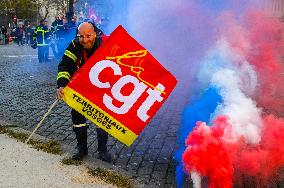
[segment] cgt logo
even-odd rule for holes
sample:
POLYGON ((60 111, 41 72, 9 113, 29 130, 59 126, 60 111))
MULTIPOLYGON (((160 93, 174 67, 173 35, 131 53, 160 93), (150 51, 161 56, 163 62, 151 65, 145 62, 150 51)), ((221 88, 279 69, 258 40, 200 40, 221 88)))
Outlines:
POLYGON ((140 67, 132 67, 128 65, 123 64, 120 60, 124 58, 141 57, 145 56, 147 52, 145 49, 140 51, 127 53, 121 56, 111 57, 107 57, 107 60, 102 60, 96 63, 90 70, 89 74, 89 78, 92 84, 98 88, 107 89, 111 88, 111 96, 105 93, 103 96, 103 102, 106 107, 113 112, 117 114, 126 114, 133 106, 137 100, 141 97, 144 92, 147 92, 148 96, 145 100, 140 106, 137 111, 137 116, 145 123, 150 116, 147 113, 155 102, 162 102, 164 98, 160 94, 164 93, 165 87, 159 82, 155 87, 149 83, 145 81, 139 76, 144 69, 140 67), (104 82, 99 79, 99 75, 105 68, 111 68, 114 75, 121 76, 113 85, 106 81, 104 82), (122 75, 122 71, 120 65, 130 67, 132 72, 136 73, 137 77, 130 75, 122 75), (126 96, 121 93, 122 88, 129 83, 134 86, 132 92, 126 96), (115 99, 123 104, 119 107, 115 106, 113 102, 115 99), (111 61, 116 58, 117 62, 111 61))

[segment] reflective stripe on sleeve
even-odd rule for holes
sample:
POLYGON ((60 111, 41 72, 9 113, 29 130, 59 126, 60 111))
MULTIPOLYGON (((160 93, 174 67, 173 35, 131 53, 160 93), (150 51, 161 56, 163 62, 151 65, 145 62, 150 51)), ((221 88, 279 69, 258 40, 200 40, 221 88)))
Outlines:
POLYGON ((61 77, 68 79, 69 81, 71 77, 69 73, 67 72, 59 72, 57 77, 57 81, 59 78, 63 78, 61 77))
POLYGON ((75 62, 76 62, 77 58, 73 53, 68 50, 66 50, 64 54, 65 55, 70 58, 75 62))
POLYGON ((73 41, 72 39, 72 43, 75 48, 75 46, 74 39, 73 41))

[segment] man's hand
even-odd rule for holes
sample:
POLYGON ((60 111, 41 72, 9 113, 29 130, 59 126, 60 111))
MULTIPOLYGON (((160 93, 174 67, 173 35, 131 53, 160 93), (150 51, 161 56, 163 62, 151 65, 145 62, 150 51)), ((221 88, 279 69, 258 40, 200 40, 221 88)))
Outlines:
POLYGON ((64 87, 61 87, 57 89, 57 98, 59 99, 63 99, 64 95, 64 89, 63 91, 64 87))

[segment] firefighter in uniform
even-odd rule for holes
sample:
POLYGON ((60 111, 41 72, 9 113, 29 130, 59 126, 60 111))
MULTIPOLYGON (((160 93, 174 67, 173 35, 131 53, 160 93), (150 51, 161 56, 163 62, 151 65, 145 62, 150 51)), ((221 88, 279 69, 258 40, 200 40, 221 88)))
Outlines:
MULTIPOLYGON (((57 93, 58 98, 62 99, 64 96, 63 88, 66 86, 73 75, 93 54, 98 48, 102 42, 102 31, 97 28, 94 23, 87 22, 83 22, 78 28, 78 32, 77 37, 75 37, 66 49, 61 61, 58 66, 58 70, 57 83, 58 86, 57 93)), ((87 141, 87 131, 86 118, 82 115, 73 109, 72 109, 71 113, 73 125, 73 129, 75 133, 77 141, 77 145, 78 153, 72 156, 73 159, 78 160, 82 160, 82 158, 88 154, 87 141)), ((107 147, 108 133, 102 129, 96 128, 98 144, 98 155, 99 159, 107 162, 111 162, 111 155, 107 151, 107 147)))
POLYGON ((49 32, 49 30, 46 24, 45 25, 45 20, 41 20, 40 23, 40 25, 36 27, 36 28, 33 35, 33 40, 36 41, 38 49, 38 57, 39 63, 46 62, 48 62, 49 50, 50 30, 49 32))
POLYGON ((56 59, 60 60, 63 55, 64 51, 68 44, 66 44, 66 42, 64 38, 64 32, 66 32, 64 29, 63 21, 61 18, 61 16, 56 16, 56 18, 54 22, 53 22, 51 26, 51 30, 53 38, 52 45, 51 45, 53 53, 56 59))
POLYGON ((56 33, 57 27, 58 25, 63 25, 63 21, 62 24, 60 22, 59 16, 56 16, 55 19, 56 20, 52 22, 51 27, 51 31, 54 35, 56 33))

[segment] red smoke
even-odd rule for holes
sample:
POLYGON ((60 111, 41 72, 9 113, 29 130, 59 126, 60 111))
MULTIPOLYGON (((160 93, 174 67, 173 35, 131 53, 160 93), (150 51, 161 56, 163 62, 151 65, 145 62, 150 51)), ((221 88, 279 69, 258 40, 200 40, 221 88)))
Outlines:
POLYGON ((234 50, 242 54, 245 58, 254 68, 257 73, 258 85, 257 91, 255 93, 254 97, 259 107, 262 107, 266 112, 275 114, 284 117, 284 57, 284 24, 279 19, 267 17, 264 13, 257 11, 250 11, 241 18, 235 18, 230 12, 223 13, 220 19, 222 24, 221 33, 226 39, 234 50))
POLYGON ((257 145, 249 145, 245 143, 243 138, 239 138, 236 140, 232 137, 231 126, 227 121, 227 117, 221 116, 217 117, 213 125, 209 127, 202 123, 198 123, 196 127, 187 138, 186 142, 187 148, 183 155, 183 161, 185 165, 185 169, 189 174, 191 170, 196 171, 203 176, 208 177, 209 181, 209 187, 232 187, 233 181, 242 182, 242 175, 249 177, 254 177, 254 179, 258 185, 264 184, 277 173, 280 167, 284 165, 284 119, 278 119, 271 115, 270 115, 263 118, 263 122, 262 141, 257 145))
POLYGON ((225 117, 221 117, 217 120, 221 123, 216 124, 216 126, 209 127, 204 124, 199 122, 195 128, 187 138, 186 143, 187 148, 183 154, 183 160, 185 167, 185 171, 189 172, 193 169, 203 176, 209 177, 209 187, 232 187, 233 169, 231 160, 229 154, 224 147, 223 142, 221 138, 224 134, 224 126, 229 126, 225 117))
POLYGON ((254 13, 247 14, 246 21, 247 19, 246 25, 249 31, 252 48, 249 52, 248 57, 249 62, 254 65, 257 73, 258 73, 260 86, 258 89, 256 97, 258 105, 266 109, 270 112, 276 113, 284 117, 284 83, 284 61, 283 57, 284 53, 284 24, 279 21, 278 19, 266 18, 259 13, 254 13))
POLYGON ((278 168, 284 165, 284 120, 275 118, 272 114, 264 118, 263 121, 264 124, 262 132, 262 139, 259 145, 253 146, 244 145, 244 146, 238 148, 239 156, 233 156, 235 168, 244 173, 250 176, 260 176, 262 179, 262 181, 266 181, 274 175, 278 168))

